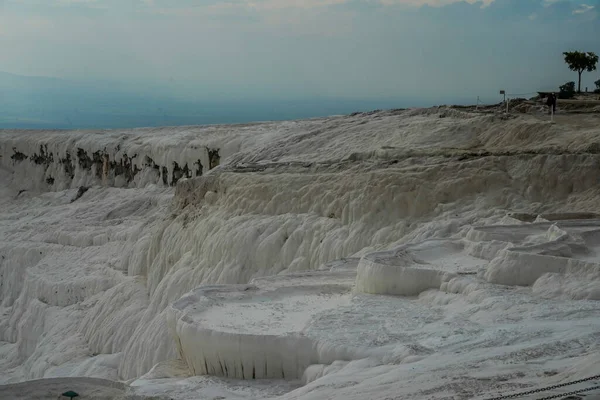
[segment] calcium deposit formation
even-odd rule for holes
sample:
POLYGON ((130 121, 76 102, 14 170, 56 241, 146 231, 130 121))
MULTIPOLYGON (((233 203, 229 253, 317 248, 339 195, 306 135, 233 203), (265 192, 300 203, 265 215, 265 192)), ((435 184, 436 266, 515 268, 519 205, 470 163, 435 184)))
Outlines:
POLYGON ((553 125, 534 111, 505 116, 492 110, 434 108, 374 112, 302 121, 214 126, 98 131, 0 131, 0 397, 17 398, 61 390, 66 385, 90 399, 159 396, 175 399, 412 399, 487 398, 600 375, 600 200, 600 119, 597 112, 565 114, 553 125))

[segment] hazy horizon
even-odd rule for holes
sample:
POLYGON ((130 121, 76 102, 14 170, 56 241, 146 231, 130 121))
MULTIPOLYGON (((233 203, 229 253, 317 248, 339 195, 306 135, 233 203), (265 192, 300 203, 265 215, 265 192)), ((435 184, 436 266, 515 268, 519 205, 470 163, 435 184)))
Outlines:
MULTIPOLYGON (((555 90, 566 81, 576 81, 578 76, 563 63, 562 52, 567 50, 600 51, 599 0, 153 0, 0 0, 0 69, 3 82, 0 93, 0 127, 20 126, 103 127, 154 126, 159 123, 198 124, 305 118, 381 108, 475 103, 478 96, 487 103, 500 101, 499 89, 526 97, 538 90, 555 90)), ((600 71, 583 73, 582 88, 589 87, 600 77, 600 71)))
POLYGON ((23 76, 0 71, 0 90, 5 95, 0 97, 0 129, 100 129, 146 127, 177 125, 199 125, 241 123, 300 119, 352 113, 358 111, 414 107, 425 107, 440 104, 472 104, 474 99, 446 98, 429 99, 425 98, 404 99, 400 98, 362 99, 334 98, 324 96, 287 98, 218 97, 211 99, 188 96, 178 96, 167 87, 153 86, 147 87, 124 83, 105 81, 75 81, 56 78, 23 76))

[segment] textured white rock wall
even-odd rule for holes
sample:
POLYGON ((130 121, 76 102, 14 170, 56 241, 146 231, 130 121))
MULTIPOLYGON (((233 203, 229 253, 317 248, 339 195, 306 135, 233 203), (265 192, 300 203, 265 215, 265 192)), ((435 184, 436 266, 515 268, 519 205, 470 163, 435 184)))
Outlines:
MULTIPOLYGON (((168 221, 153 238, 144 243, 148 257, 139 258, 135 271, 146 271, 151 303, 142 322, 148 328, 135 330, 120 367, 124 377, 131 378, 161 359, 147 353, 139 343, 151 343, 156 348, 167 349, 171 338, 163 333, 163 309, 196 286, 213 283, 243 283, 257 277, 304 269, 315 269, 332 260, 362 252, 367 253, 384 248, 400 240, 423 240, 433 237, 444 237, 455 233, 475 216, 506 215, 497 208, 516 208, 525 201, 518 193, 524 192, 533 176, 524 175, 521 182, 495 168, 518 170, 521 160, 486 159, 454 167, 448 165, 416 168, 409 173, 387 169, 365 173, 346 171, 342 174, 306 174, 286 173, 271 175, 251 173, 220 173, 207 183, 204 178, 185 182, 187 189, 179 193, 191 206, 182 211, 174 220, 168 221), (437 206, 444 203, 452 206, 446 211, 437 206), (453 181, 439 180, 439 176, 451 176, 453 181), (455 220, 457 214, 463 215, 464 221, 455 220), (431 217, 437 220, 425 224, 431 217)), ((428 288, 438 288, 446 278, 444 274, 425 269, 409 276, 395 276, 402 282, 410 282, 402 292, 414 295, 428 288)), ((508 242, 492 241, 475 251, 489 259, 506 247, 508 242)), ((532 164, 549 172, 555 167, 552 159, 546 159, 544 164, 532 164)), ((574 168, 566 173, 574 179, 582 173, 574 168)), ((174 350, 160 350, 165 357, 175 354, 174 350)), ((551 185, 544 179, 534 182, 538 186, 551 185)), ((551 187, 547 186, 546 193, 552 198, 551 187)))
MULTIPOLYGON (((46 194, 12 210, 2 231, 1 300, 0 338, 8 342, 6 362, 22 366, 23 377, 42 376, 62 364, 92 357, 96 352, 109 351, 115 356, 104 366, 109 369, 118 364, 118 376, 129 379, 142 375, 157 363, 177 356, 176 346, 168 331, 166 307, 200 284, 247 282, 255 277, 315 268, 338 258, 398 247, 398 243, 455 235, 467 226, 491 216, 493 221, 510 211, 533 208, 541 213, 560 208, 597 209, 598 156, 592 154, 570 155, 475 156, 458 160, 462 149, 477 143, 498 150, 520 151, 527 146, 539 149, 557 143, 563 134, 569 150, 582 150, 590 141, 575 141, 572 129, 531 122, 496 120, 492 117, 456 115, 440 120, 437 111, 407 112, 406 116, 375 116, 365 125, 365 118, 214 128, 170 128, 99 132, 3 132, 0 144, 3 186, 0 192, 11 196, 4 204, 15 204, 18 190, 59 190, 99 184, 134 187, 161 185, 164 166, 169 184, 174 170, 173 161, 194 171, 193 162, 200 160, 205 173, 209 162, 207 148, 219 149, 222 163, 232 159, 255 167, 266 161, 272 165, 263 173, 225 169, 197 194, 193 182, 188 194, 178 194, 178 204, 189 208, 172 211, 157 199, 137 214, 127 211, 133 197, 153 197, 141 190, 130 197, 117 189, 91 190, 70 206, 75 190, 57 192, 55 197, 46 194), (99 151, 120 162, 126 154, 141 171, 130 182, 98 170, 98 165, 82 167, 76 153, 81 148, 89 158, 99 151), (49 250, 77 256, 63 258, 64 266, 43 261, 49 250), (53 287, 74 291, 75 296, 52 293, 53 287), (41 280, 50 265, 59 276, 41 280), (53 159, 43 159, 39 146, 46 146, 53 159), (149 156, 161 171, 143 166, 149 156), (78 267, 88 273, 77 277, 78 267), (100 252, 108 256, 97 263, 100 252), (46 206, 48 216, 39 213, 46 206)), ((473 244, 473 252, 492 259, 507 245, 499 239, 491 244, 473 244)), ((397 279, 425 288, 439 284, 436 274, 397 279)), ((522 268, 516 261, 511 272, 500 265, 494 266, 489 279, 510 282, 506 276, 522 268)), ((559 267, 528 272, 514 282, 528 284, 559 267)), ((18 201, 27 201, 27 194, 22 194, 18 201)))
POLYGON ((549 256, 506 250, 493 259, 490 263, 485 274, 486 281, 497 284, 527 286, 533 285, 543 274, 552 273, 569 274, 582 276, 585 275, 590 275, 600 276, 600 264, 569 258, 549 256))
POLYGON ((356 291, 373 294, 385 294, 405 296, 414 296, 428 289, 439 289, 442 283, 446 282, 455 276, 447 271, 442 271, 431 265, 427 265, 417 262, 408 251, 401 250, 388 252, 372 253, 362 258, 358 265, 356 281, 356 291))
POLYGON ((600 300, 600 274, 596 273, 585 273, 578 272, 576 275, 568 274, 546 273, 536 280, 532 287, 533 293, 546 298, 559 298, 571 300, 600 300))
MULTIPOLYGON (((20 188, 32 191, 61 190, 82 186, 100 185, 122 187, 143 187, 149 184, 164 185, 174 184, 177 179, 195 177, 206 173, 215 166, 215 160, 211 160, 211 155, 215 150, 218 158, 227 157, 240 149, 227 141, 209 137, 194 136, 194 132, 169 132, 163 128, 163 133, 154 135, 144 130, 116 131, 72 131, 68 132, 52 131, 5 131, 0 146, 0 164, 12 173, 11 183, 20 188), (177 169, 187 168, 187 173, 177 169)), ((199 134, 202 128, 196 130, 199 134)))
POLYGON ((337 360, 350 360, 358 356, 359 350, 336 344, 324 337, 308 336, 304 331, 318 312, 334 309, 337 305, 348 304, 351 280, 347 279, 344 284, 331 284, 341 276, 321 274, 321 279, 314 279, 309 283, 296 276, 261 282, 262 288, 251 285, 237 285, 207 286, 199 288, 181 298, 167 309, 167 319, 170 333, 177 346, 178 354, 186 363, 193 375, 212 375, 240 379, 278 379, 299 380, 311 364, 330 364, 337 360), (288 311, 297 318, 292 323, 281 326, 262 325, 261 322, 278 318, 274 315, 288 311), (210 310, 214 306, 234 307, 225 316, 210 310), (239 328, 245 318, 253 319, 252 328, 239 328), (345 295, 335 299, 323 294, 345 295), (246 318, 239 312, 250 314, 246 318), (296 281, 296 285, 286 286, 296 281))
POLYGON ((12 305, 19 295, 23 287, 24 278, 28 267, 36 265, 52 249, 53 245, 40 246, 35 248, 24 243, 6 242, 2 244, 0 260, 0 298, 2 307, 8 307, 12 305))

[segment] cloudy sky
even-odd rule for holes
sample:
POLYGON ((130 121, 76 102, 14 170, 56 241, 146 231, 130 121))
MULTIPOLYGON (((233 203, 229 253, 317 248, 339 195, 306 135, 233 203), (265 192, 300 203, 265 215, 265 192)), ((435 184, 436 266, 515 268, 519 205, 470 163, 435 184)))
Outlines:
MULTIPOLYGON (((182 93, 193 91, 267 97, 325 96, 353 98, 464 96, 494 96, 501 87, 512 93, 524 93, 556 86, 577 77, 563 64, 561 52, 576 49, 600 53, 600 0, 15 0, 0 0, 0 71, 20 74, 90 80, 105 79, 141 84, 169 85, 182 93)), ((600 77, 600 71, 584 74, 584 88, 600 77)))

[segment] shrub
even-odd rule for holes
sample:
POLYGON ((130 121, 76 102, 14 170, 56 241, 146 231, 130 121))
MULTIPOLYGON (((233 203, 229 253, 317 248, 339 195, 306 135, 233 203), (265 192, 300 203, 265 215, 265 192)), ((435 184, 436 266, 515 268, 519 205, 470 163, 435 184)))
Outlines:
POLYGON ((570 99, 574 97, 575 93, 575 82, 571 81, 566 83, 559 88, 560 92, 558 97, 561 99, 570 99))

